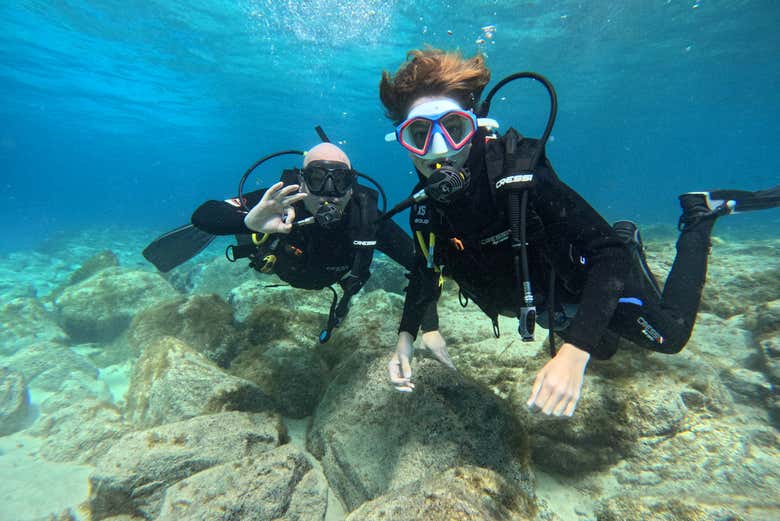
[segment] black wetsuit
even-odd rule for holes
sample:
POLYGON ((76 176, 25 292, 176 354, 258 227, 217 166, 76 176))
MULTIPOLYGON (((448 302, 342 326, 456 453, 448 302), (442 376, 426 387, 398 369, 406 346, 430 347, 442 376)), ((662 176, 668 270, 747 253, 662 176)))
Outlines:
MULTIPOLYGON (((376 193, 358 184, 339 225, 332 229, 326 229, 316 224, 294 228, 289 234, 273 234, 261 248, 273 245, 276 259, 272 272, 294 287, 304 289, 320 289, 340 281, 354 268, 356 256, 362 251, 352 245, 355 228, 365 225, 358 216, 358 208, 355 203, 358 193, 365 191, 373 195, 369 200, 376 204, 376 193)), ((236 235, 240 243, 249 244, 252 232, 244 223, 245 212, 235 198, 226 201, 212 200, 203 203, 193 214, 190 222, 198 228, 214 235, 236 235)), ((414 267, 414 248, 411 238, 394 221, 382 221, 375 232, 377 250, 382 252, 409 271, 414 267)), ((438 329, 438 319, 434 301, 421 316, 423 331, 438 329)), ((267 189, 244 194, 246 206, 250 208, 257 204, 267 189)), ((302 202, 294 204, 297 222, 311 216, 302 202)), ((369 274, 359 274, 367 279, 369 274)), ((253 259, 253 267, 259 267, 253 259)))
MULTIPOLYGON (((678 352, 688 340, 698 308, 705 277, 710 233, 713 221, 705 222, 682 234, 678 243, 678 254, 662 296, 644 273, 635 256, 636 248, 616 235, 611 226, 578 194, 558 178, 546 158, 535 172, 535 186, 529 191, 527 234, 529 271, 540 324, 547 328, 548 317, 546 305, 551 295, 550 282, 554 275, 555 331, 567 341, 601 359, 609 358, 616 350, 616 334, 654 350, 669 353, 678 352)), ((477 134, 466 166, 473 177, 463 198, 447 205, 428 202, 412 207, 410 222, 413 231, 427 241, 431 232, 436 236, 434 260, 446 276, 450 276, 459 284, 461 292, 476 303, 497 324, 497 315, 517 316, 520 300, 508 230, 510 225, 502 204, 491 191, 486 168, 484 134, 477 134)), ((439 275, 426 259, 426 251, 416 242, 417 263, 409 285, 400 330, 417 332, 420 310, 439 297, 439 275)), ((425 185, 421 182, 414 191, 425 185)))

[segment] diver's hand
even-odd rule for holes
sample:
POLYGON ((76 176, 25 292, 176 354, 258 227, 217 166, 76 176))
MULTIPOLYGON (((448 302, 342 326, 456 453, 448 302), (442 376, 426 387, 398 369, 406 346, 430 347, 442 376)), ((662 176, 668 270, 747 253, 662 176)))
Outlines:
POLYGON ((581 390, 584 380, 584 372, 590 357, 590 354, 569 343, 564 343, 554 358, 547 362, 537 376, 533 384, 531 396, 527 403, 528 407, 535 411, 541 410, 545 415, 564 416, 572 417, 581 394, 581 390))
POLYGON ((414 388, 414 384, 410 381, 412 373, 411 364, 413 349, 413 336, 409 333, 402 330, 399 335, 395 353, 388 364, 388 369, 391 382, 395 387, 395 389, 401 392, 411 392, 414 388))
POLYGON ((258 204, 254 206, 244 218, 245 225, 251 230, 263 233, 290 233, 295 217, 295 211, 292 205, 306 197, 305 193, 296 193, 300 185, 291 185, 284 187, 283 182, 278 182, 267 189, 258 204))
POLYGON ((438 330, 423 332, 421 340, 423 347, 427 348, 438 361, 444 365, 454 370, 457 370, 448 352, 446 342, 444 338, 438 330))

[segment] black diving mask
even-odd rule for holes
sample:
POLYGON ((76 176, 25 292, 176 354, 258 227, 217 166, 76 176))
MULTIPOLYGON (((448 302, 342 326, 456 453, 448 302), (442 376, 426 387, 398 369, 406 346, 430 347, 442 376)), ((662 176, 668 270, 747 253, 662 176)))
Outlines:
POLYGON ((337 161, 316 160, 309 163, 306 167, 301 170, 301 176, 311 194, 321 196, 332 196, 341 197, 345 195, 353 188, 355 180, 355 172, 345 164, 337 161))

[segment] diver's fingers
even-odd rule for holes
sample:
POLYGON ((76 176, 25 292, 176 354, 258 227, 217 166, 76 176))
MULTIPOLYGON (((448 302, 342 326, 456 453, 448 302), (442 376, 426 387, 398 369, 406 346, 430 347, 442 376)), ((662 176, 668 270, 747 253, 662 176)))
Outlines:
POLYGON ((559 402, 553 407, 551 411, 552 415, 557 416, 561 416, 565 410, 567 410, 574 399, 575 402, 573 393, 569 390, 563 394, 559 402))
POLYGON ((266 202, 270 199, 275 197, 277 192, 284 186, 283 182, 279 181, 268 188, 262 197, 260 203, 266 202))
POLYGON ((308 194, 302 193, 297 193, 293 195, 285 197, 282 199, 278 199, 283 206, 289 206, 297 202, 306 198, 308 194))
POLYGON ((573 414, 577 406, 580 395, 578 392, 576 396, 573 400, 572 399, 569 403, 566 408, 563 412, 563 415, 569 417, 573 416, 573 414))
POLYGON ((527 405, 529 408, 535 405, 541 391, 544 380, 544 373, 540 372, 537 376, 532 387, 532 391, 529 400, 527 401, 527 405))
POLYGON ((296 217, 296 213, 294 207, 292 206, 288 206, 285 210, 284 223, 285 223, 291 226, 294 221, 296 217))
POLYGON ((289 195, 298 191, 300 185, 295 184, 286 186, 274 194, 274 198, 278 200, 282 199, 289 195))

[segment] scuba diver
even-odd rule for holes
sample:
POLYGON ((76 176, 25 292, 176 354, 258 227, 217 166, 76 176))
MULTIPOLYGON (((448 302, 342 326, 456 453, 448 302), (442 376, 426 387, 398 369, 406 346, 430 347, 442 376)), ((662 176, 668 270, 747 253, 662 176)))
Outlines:
MULTIPOLYGON (((321 343, 328 341, 334 329, 342 323, 348 312, 350 300, 363 286, 369 278, 374 249, 378 249, 408 270, 414 266, 414 249, 411 238, 394 222, 387 220, 377 226, 378 208, 378 192, 357 183, 358 176, 369 178, 352 169, 350 160, 340 148, 324 141, 307 152, 285 151, 269 155, 255 163, 241 178, 238 197, 226 200, 210 200, 198 207, 191 217, 193 227, 182 227, 175 236, 187 235, 190 245, 195 246, 191 236, 236 235, 239 244, 227 247, 226 255, 230 261, 248 257, 251 267, 264 274, 274 274, 295 288, 317 290, 329 287, 333 293, 328 321, 319 338, 321 343), (287 153, 304 155, 303 168, 284 170, 280 181, 266 189, 243 193, 243 186, 249 174, 266 160, 287 153), (340 301, 331 285, 337 282, 344 292, 340 301)), ((434 302, 422 315, 423 342, 438 360, 452 367, 445 343, 438 332, 438 318, 434 302)), ((155 264, 159 266, 162 256, 158 255, 155 264)), ((180 248, 170 253, 182 252, 180 248)))
POLYGON ((608 359, 616 352, 618 336, 659 353, 678 353, 688 341, 696 317, 705 280, 712 228, 718 217, 737 212, 780 206, 780 186, 758 192, 727 190, 681 194, 682 212, 676 258, 662 291, 647 265, 637 225, 625 220, 610 226, 582 197, 558 178, 544 151, 557 111, 557 98, 550 82, 535 73, 517 73, 499 82, 481 104, 480 97, 491 76, 481 54, 465 60, 460 54, 430 48, 410 51, 395 75, 384 70, 380 84, 380 98, 396 128, 385 141, 396 141, 408 151, 420 179, 411 196, 384 215, 385 219, 411 206, 410 223, 416 242, 417 264, 410 277, 395 353, 389 363, 390 380, 398 391, 412 392, 411 369, 412 344, 419 326, 420 311, 439 299, 443 275, 453 278, 459 285, 459 299, 464 307, 471 299, 492 320, 494 335, 499 336, 498 315, 518 317, 518 332, 524 341, 532 341, 535 322, 549 330, 551 358, 536 376, 527 404, 531 410, 558 416, 571 416, 576 410, 589 358, 608 359), (487 117, 493 95, 508 82, 527 77, 543 84, 550 95, 550 115, 541 139, 526 138, 510 128, 503 136, 497 133, 498 123, 487 117), (553 331, 565 340, 556 353, 553 331))

